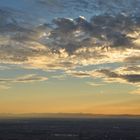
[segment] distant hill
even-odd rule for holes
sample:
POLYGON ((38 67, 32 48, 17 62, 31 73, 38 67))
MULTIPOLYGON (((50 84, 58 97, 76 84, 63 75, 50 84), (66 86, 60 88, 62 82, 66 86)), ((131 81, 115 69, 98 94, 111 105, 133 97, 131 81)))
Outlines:
POLYGON ((33 113, 17 114, 6 114, 2 113, 4 114, 0 114, 0 118, 80 118, 78 119, 83 118, 140 118, 140 115, 122 114, 115 115, 109 114, 110 115, 102 114, 94 114, 78 113, 33 113))

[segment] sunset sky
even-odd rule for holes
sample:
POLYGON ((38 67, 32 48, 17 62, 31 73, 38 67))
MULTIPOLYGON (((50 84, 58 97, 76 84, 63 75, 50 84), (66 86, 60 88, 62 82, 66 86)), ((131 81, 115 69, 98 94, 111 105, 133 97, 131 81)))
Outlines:
POLYGON ((105 114, 140 114, 140 9, 140 0, 82 0, 0 0, 0 113, 82 113, 105 114))

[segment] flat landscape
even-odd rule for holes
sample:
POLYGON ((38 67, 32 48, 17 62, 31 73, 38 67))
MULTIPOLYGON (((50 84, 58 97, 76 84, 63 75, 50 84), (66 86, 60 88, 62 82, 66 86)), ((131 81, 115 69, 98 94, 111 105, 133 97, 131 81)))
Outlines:
POLYGON ((19 118, 21 119, 1 119, 0 122, 0 140, 140 140, 140 119, 138 118, 96 118, 90 119, 84 118, 80 119, 76 118, 77 119, 71 118, 73 119, 65 118, 58 118, 60 119, 55 118, 51 119, 47 118, 48 119, 44 118, 23 119, 19 118))

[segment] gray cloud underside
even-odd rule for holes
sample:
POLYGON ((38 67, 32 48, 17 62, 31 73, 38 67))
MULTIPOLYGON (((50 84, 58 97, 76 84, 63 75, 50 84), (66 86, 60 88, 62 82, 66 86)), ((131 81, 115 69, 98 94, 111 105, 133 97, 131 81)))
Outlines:
POLYGON ((128 81, 126 82, 135 83, 139 83, 140 81, 140 74, 119 74, 115 72, 105 69, 104 69, 97 71, 103 74, 109 78, 115 78, 113 79, 118 78, 128 81))
MULTIPOLYGON (((140 63, 140 19, 139 15, 121 14, 112 15, 108 14, 104 14, 92 17, 89 21, 83 17, 79 17, 74 19, 64 18, 56 18, 52 20, 51 24, 45 23, 39 24, 31 24, 30 21, 25 18, 16 17, 14 12, 1 9, 0 12, 0 62, 10 64, 24 64, 24 67, 28 67, 49 70, 60 69, 67 70, 81 66, 94 65, 110 63, 121 63, 124 65, 129 65, 128 71, 129 69, 130 74, 119 74, 105 70, 100 70, 100 72, 110 78, 118 78, 123 79, 129 82, 135 83, 139 82, 140 77, 138 73, 139 69, 138 68, 136 73, 131 74, 133 67, 137 67, 140 63)), ((76 76, 83 77, 89 76, 89 74, 85 74, 81 72, 82 73, 74 73, 76 76)))
POLYGON ((84 77, 100 78, 104 81, 102 82, 112 82, 127 83, 127 84, 130 83, 135 85, 135 87, 136 85, 137 87, 140 82, 140 69, 139 65, 138 67, 124 67, 113 70, 109 69, 104 69, 89 71, 67 71, 67 74, 73 77, 86 78, 84 77))

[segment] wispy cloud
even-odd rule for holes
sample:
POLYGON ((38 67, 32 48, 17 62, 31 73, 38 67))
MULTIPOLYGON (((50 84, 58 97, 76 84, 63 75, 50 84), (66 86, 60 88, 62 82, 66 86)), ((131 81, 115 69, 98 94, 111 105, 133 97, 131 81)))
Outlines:
POLYGON ((140 81, 140 74, 121 74, 111 71, 112 70, 102 69, 104 70, 99 70, 98 72, 103 74, 109 78, 113 78, 113 79, 117 78, 125 80, 128 82, 133 83, 139 83, 140 81))
POLYGON ((45 81, 49 79, 46 77, 33 74, 28 74, 30 75, 27 75, 15 78, 11 79, 6 78, 2 78, 0 79, 0 83, 25 83, 36 82, 45 81))
POLYGON ((95 87, 99 87, 104 85, 104 84, 92 82, 87 82, 88 85, 95 87))
POLYGON ((139 88, 135 90, 130 92, 130 94, 139 95, 140 95, 140 89, 139 88))
POLYGON ((86 71, 67 71, 67 74, 72 76, 75 77, 81 78, 90 77, 90 72, 86 71))
POLYGON ((0 90, 6 90, 10 88, 10 86, 4 85, 0 85, 0 90))

